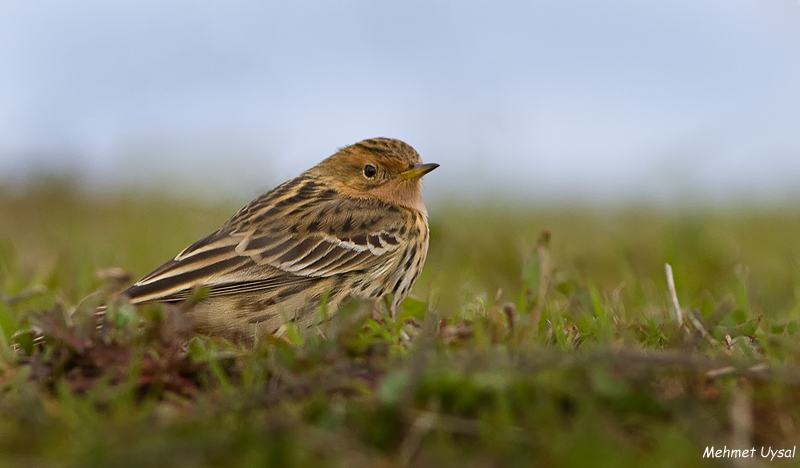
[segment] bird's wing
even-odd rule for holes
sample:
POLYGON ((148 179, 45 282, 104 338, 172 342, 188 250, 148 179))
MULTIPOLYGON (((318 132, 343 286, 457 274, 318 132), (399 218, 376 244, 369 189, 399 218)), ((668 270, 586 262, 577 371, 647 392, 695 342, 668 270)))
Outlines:
POLYGON ((208 297, 254 291, 263 291, 315 282, 319 278, 374 268, 387 261, 387 253, 395 251, 406 243, 408 216, 402 209, 380 201, 350 198, 302 198, 293 203, 286 203, 287 198, 271 201, 263 196, 244 208, 217 231, 186 248, 173 259, 158 268, 124 292, 134 303, 181 300, 187 297, 194 287, 208 287, 208 297))

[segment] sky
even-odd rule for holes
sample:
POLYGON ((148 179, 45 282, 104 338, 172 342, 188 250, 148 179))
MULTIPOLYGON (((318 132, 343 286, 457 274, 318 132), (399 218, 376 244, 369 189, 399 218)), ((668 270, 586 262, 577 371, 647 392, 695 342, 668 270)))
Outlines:
POLYGON ((424 160, 442 165, 426 177, 426 198, 469 200, 503 197, 530 203, 589 201, 670 203, 690 200, 731 202, 800 200, 800 3, 796 0, 610 0, 446 1, 185 1, 1 0, 0 5, 0 181, 20 182, 43 175, 72 174, 88 188, 138 190, 163 189, 208 196, 250 197, 302 172, 345 145, 376 136, 400 138, 416 148, 424 160))

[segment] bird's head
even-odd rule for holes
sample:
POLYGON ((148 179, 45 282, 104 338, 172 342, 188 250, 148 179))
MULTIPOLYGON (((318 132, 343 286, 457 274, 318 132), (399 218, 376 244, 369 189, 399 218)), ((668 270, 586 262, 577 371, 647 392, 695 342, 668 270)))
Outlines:
POLYGON ((399 140, 386 138, 372 138, 343 148, 313 168, 316 175, 325 179, 342 193, 355 198, 373 198, 407 207, 426 213, 421 194, 421 177, 440 166, 434 163, 423 164, 419 155, 411 146, 399 140))

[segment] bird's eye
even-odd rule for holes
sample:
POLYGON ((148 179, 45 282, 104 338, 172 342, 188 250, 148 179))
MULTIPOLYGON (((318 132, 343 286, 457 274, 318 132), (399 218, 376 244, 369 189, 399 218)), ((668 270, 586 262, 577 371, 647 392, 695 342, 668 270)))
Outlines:
POLYGON ((377 171, 375 167, 369 164, 364 167, 364 174, 367 178, 371 179, 376 175, 377 171))

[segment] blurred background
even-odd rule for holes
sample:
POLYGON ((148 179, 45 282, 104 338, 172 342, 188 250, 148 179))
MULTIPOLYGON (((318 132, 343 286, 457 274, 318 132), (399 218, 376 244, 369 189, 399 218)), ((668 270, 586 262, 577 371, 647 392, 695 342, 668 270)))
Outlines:
POLYGON ((165 190, 182 194, 249 198, 310 167, 342 146, 373 136, 399 137, 414 146, 425 160, 443 165, 427 178, 427 203, 434 205, 444 200, 504 199, 536 203, 779 203, 800 199, 800 5, 796 0, 617 0, 488 2, 421 1, 265 2, 132 1, 5 1, 0 4, 0 182, 13 187, 43 176, 69 177, 88 190, 165 190))

